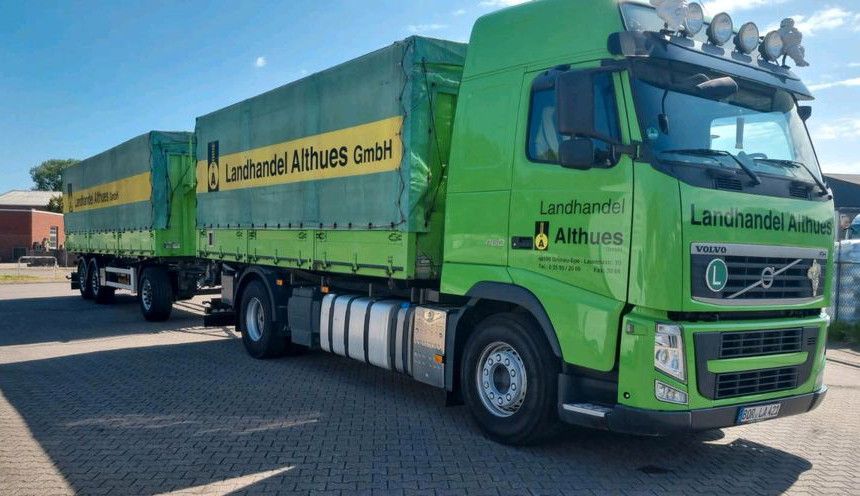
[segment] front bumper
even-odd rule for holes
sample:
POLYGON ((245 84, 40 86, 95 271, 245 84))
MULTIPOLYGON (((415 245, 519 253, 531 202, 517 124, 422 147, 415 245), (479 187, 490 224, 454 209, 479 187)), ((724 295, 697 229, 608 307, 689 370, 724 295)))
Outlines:
POLYGON ((572 424, 630 434, 649 436, 661 436, 723 428, 735 426, 739 408, 759 405, 781 403, 778 418, 809 412, 819 406, 827 393, 827 387, 823 386, 818 391, 802 395, 753 403, 686 411, 663 411, 649 410, 617 405, 605 412, 603 416, 572 411, 560 404, 559 413, 562 421, 572 424))

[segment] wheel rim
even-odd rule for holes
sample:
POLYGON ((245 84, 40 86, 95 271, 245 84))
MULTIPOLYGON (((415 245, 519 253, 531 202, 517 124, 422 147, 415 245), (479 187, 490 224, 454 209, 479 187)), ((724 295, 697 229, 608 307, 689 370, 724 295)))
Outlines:
POLYGON ((153 296, 152 285, 148 278, 144 278, 141 289, 141 301, 143 306, 145 310, 149 311, 151 309, 152 305, 153 296))
POLYGON ((262 333, 265 323, 265 314, 262 302, 257 298, 253 296, 247 304, 245 320, 245 330, 252 341, 258 341, 262 338, 262 333))
POLYGON ((476 386, 478 390, 478 394, 485 408, 493 415, 499 417, 508 417, 516 413, 520 408, 525 400, 527 388, 527 376, 525 367, 521 357, 515 348, 504 342, 495 342, 485 347, 476 365, 476 386))
POLYGON ((97 265, 93 264, 90 276, 91 285, 91 289, 94 295, 99 292, 100 284, 97 265))

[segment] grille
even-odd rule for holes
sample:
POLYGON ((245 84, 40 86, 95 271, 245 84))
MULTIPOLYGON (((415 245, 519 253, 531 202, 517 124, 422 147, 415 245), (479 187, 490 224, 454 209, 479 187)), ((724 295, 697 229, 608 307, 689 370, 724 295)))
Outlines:
MULTIPOLYGON (((813 259, 802 259, 799 263, 782 273, 774 277, 772 286, 766 289, 761 285, 742 294, 738 298, 747 299, 773 299, 806 298, 813 297, 812 286, 807 274, 813 263, 813 259)), ((722 293, 726 297, 730 296, 761 280, 764 269, 771 267, 778 270, 798 260, 794 258, 783 258, 736 256, 729 256, 725 258, 729 274, 728 282, 722 293)))
POLYGON ((789 194, 793 197, 805 199, 809 199, 810 195, 810 189, 805 186, 791 186, 789 189, 789 194))
POLYGON ((747 372, 718 374, 716 386, 716 399, 727 398, 792 389, 797 387, 798 377, 798 367, 787 367, 785 368, 771 369, 747 372))
POLYGON ((737 179, 729 178, 715 178, 715 188, 720 189, 734 191, 743 191, 743 185, 741 181, 737 179))
POLYGON ((721 334, 720 358, 731 358, 799 352, 802 347, 802 328, 767 331, 735 332, 721 334))

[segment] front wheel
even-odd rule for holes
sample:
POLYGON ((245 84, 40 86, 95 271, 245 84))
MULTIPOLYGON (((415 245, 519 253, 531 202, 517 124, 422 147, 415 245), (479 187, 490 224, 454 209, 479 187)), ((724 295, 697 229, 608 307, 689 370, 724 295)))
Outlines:
POLYGON ((279 331, 279 325, 272 317, 271 313, 272 306, 268 291, 261 281, 255 280, 250 282, 243 292, 241 300, 240 313, 237 325, 242 335, 242 340, 247 352, 254 358, 261 359, 275 357, 285 354, 288 350, 287 337, 279 331))
POLYGON ((505 444, 518 445, 530 444, 543 439, 557 424, 557 386, 558 362, 538 328, 528 318, 515 314, 502 314, 490 317, 481 323, 470 337, 464 350, 461 371, 461 383, 464 399, 478 425, 489 438, 505 444))

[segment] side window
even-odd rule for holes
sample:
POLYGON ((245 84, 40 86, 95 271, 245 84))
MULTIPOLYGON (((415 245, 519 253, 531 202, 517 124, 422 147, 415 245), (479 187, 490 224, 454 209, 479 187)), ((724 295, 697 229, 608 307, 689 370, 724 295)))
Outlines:
MULTIPOLYGON (((531 98, 528 133, 528 158, 534 162, 558 163, 559 144, 569 138, 558 133, 558 124, 556 108, 557 100, 555 87, 546 87, 546 73, 535 81, 531 98)), ((611 73, 603 73, 595 77, 595 129, 605 135, 620 140, 621 133, 612 77, 611 73)), ((609 158, 611 146, 602 141, 593 139, 595 150, 595 162, 599 163, 609 158)))

